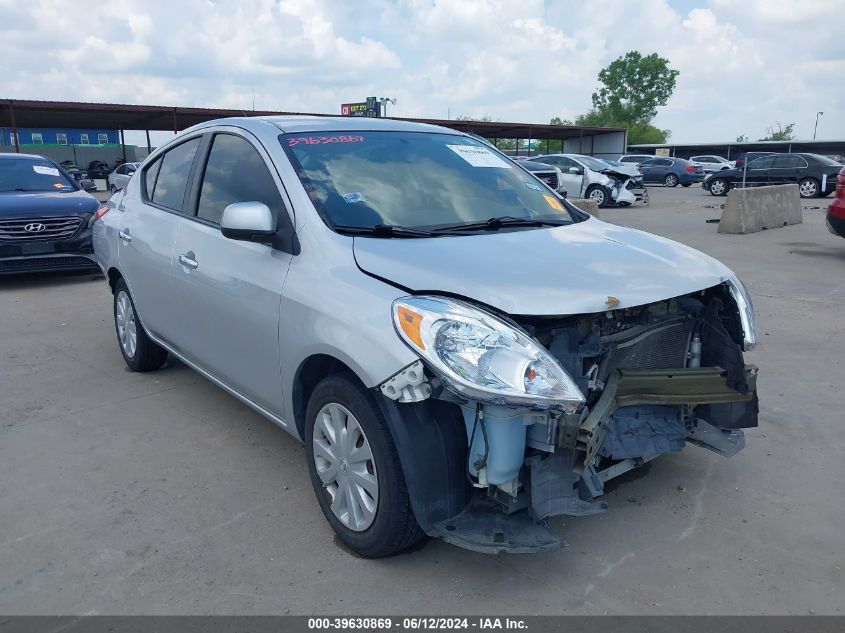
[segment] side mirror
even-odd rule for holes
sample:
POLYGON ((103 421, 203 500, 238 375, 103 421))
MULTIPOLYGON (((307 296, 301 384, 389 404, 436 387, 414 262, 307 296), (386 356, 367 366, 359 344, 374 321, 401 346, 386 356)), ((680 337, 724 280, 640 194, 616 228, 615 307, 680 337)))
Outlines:
POLYGON ((267 205, 256 201, 229 204, 224 210, 220 225, 221 234, 230 239, 249 241, 272 241, 272 237, 276 232, 276 227, 271 211, 267 205))

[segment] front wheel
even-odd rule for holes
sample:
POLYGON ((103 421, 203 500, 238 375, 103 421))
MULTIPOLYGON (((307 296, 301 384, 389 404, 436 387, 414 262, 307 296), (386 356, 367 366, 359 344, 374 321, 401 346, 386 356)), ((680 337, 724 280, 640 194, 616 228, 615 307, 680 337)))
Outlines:
POLYGON ((116 332, 121 353, 127 365, 131 370, 141 372, 152 371, 161 367, 167 361, 167 351, 160 347, 148 337, 138 318, 134 303, 124 280, 120 279, 115 286, 114 297, 114 316, 116 332))
POLYGON ((712 196, 726 196, 729 188, 728 182, 724 179, 720 178, 716 178, 711 181, 709 185, 709 190, 712 196))
POLYGON ((586 198, 595 201, 599 208, 604 208, 607 206, 610 196, 606 187, 599 185, 591 185, 587 190, 585 194, 586 198))
POLYGON ((678 177, 674 174, 670 174, 665 175, 664 182, 665 186, 672 188, 678 186, 678 177))
POLYGON ((812 198, 818 196, 820 189, 820 184, 815 178, 805 178, 798 182, 800 198, 812 198))
POLYGON ((360 555, 370 558, 389 556, 404 549, 424 536, 413 514, 398 454, 388 426, 372 394, 363 389, 351 375, 341 374, 327 377, 317 385, 308 403, 305 433, 307 461, 312 484, 322 512, 342 542, 360 555))

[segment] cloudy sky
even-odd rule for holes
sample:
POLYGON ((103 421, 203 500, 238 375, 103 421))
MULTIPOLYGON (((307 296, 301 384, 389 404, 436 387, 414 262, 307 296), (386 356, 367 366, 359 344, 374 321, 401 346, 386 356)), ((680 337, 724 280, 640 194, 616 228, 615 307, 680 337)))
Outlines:
POLYGON ((546 122, 552 117, 571 118, 588 109, 599 69, 628 50, 660 53, 680 72, 676 92, 654 123, 672 131, 672 141, 683 142, 732 140, 742 133, 756 140, 776 121, 794 122, 797 137, 811 139, 816 112, 822 110, 818 138, 845 139, 845 38, 841 38, 842 0, 369 0, 144 0, 67 1, 63 0, 0 0, 0 98, 96 101, 144 104, 252 108, 262 109, 337 113, 341 102, 361 100, 369 95, 396 97, 389 114, 438 118, 488 114, 501 121, 546 122))

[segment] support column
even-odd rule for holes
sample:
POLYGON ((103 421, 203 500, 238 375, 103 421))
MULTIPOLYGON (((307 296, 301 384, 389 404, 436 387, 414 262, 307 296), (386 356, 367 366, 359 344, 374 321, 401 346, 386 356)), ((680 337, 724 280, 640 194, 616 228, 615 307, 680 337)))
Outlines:
POLYGON ((10 99, 9 103, 10 115, 11 119, 12 133, 14 138, 15 152, 20 154, 20 148, 19 144, 18 131, 13 103, 10 99))
POLYGON ((150 138, 149 131, 147 128, 145 131, 148 154, 151 153, 151 143, 150 138))
POLYGON ((124 130, 122 127, 120 130, 120 137, 122 149, 122 154, 124 163, 126 163, 126 148, 125 141, 124 130))

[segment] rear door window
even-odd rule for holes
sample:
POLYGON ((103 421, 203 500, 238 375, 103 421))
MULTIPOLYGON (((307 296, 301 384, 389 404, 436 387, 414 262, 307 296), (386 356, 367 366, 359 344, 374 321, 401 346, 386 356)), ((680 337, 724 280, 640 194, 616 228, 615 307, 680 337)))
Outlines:
POLYGON ((219 225, 225 207, 232 203, 254 201, 261 202, 268 206, 273 214, 274 219, 278 219, 284 208, 279 190, 264 160, 255 147, 246 139, 230 134, 217 134, 214 138, 202 180, 197 216, 219 225))
POLYGON ((192 164, 201 141, 199 137, 185 142, 166 152, 159 161, 160 165, 152 192, 148 190, 148 194, 153 203, 175 211, 182 210, 192 164))

